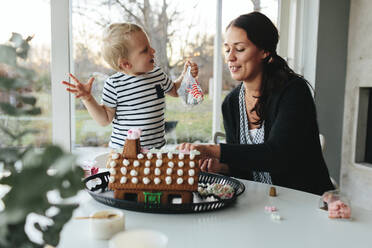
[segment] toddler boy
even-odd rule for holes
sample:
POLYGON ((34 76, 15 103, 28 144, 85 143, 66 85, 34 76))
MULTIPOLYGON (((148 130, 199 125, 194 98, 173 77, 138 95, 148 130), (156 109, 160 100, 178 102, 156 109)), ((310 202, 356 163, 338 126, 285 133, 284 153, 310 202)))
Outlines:
POLYGON ((69 87, 65 89, 74 94, 76 98, 80 98, 83 102, 92 118, 97 121, 100 125, 105 126, 112 123, 112 132, 109 145, 112 148, 119 148, 123 147, 129 129, 136 128, 140 128, 142 132, 140 139, 142 148, 160 148, 165 144, 164 133, 164 127, 165 123, 164 118, 165 100, 164 93, 177 97, 177 90, 180 86, 187 67, 191 66, 191 73, 194 78, 198 75, 198 68, 196 64, 189 61, 185 63, 184 70, 180 77, 173 83, 166 74, 160 68, 155 65, 154 58, 155 51, 151 46, 147 35, 141 27, 132 23, 114 23, 104 30, 102 53, 105 60, 116 73, 106 79, 103 90, 102 99, 102 104, 98 104, 91 94, 91 90, 94 78, 90 78, 87 84, 82 84, 74 75, 69 74, 75 84, 64 81, 61 82, 69 87))

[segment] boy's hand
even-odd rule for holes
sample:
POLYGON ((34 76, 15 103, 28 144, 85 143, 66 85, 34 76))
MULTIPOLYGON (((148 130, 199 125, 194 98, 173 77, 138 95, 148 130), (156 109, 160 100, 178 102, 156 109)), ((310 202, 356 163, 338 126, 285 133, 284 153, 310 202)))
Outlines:
POLYGON ((186 71, 187 71, 187 67, 189 66, 191 67, 191 71, 190 71, 192 76, 195 78, 198 76, 198 66, 197 64, 193 62, 188 60, 188 62, 187 60, 184 66, 184 69, 182 74, 185 75, 186 71))
POLYGON ((77 98, 81 98, 83 100, 90 100, 92 96, 91 93, 92 86, 94 79, 94 77, 91 77, 88 82, 89 83, 84 84, 79 81, 74 75, 70 74, 69 75, 76 84, 72 84, 65 81, 62 81, 62 84, 66 85, 69 87, 65 89, 71 93, 75 94, 76 99, 77 98))

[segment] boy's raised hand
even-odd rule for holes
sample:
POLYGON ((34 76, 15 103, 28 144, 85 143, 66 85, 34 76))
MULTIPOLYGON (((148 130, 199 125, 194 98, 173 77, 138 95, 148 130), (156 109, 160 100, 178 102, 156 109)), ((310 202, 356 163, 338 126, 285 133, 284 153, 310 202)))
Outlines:
POLYGON ((184 69, 182 74, 185 75, 186 71, 187 71, 187 67, 190 66, 191 68, 190 73, 191 71, 191 74, 195 79, 198 75, 198 65, 195 63, 189 60, 185 62, 184 69))
POLYGON ((92 86, 94 79, 94 77, 91 77, 88 82, 84 84, 79 81, 74 75, 70 74, 69 73, 70 78, 77 84, 73 84, 65 81, 62 81, 62 85, 63 84, 69 87, 65 89, 67 90, 67 91, 74 94, 76 98, 80 98, 83 100, 88 100, 92 97, 91 92, 92 86))

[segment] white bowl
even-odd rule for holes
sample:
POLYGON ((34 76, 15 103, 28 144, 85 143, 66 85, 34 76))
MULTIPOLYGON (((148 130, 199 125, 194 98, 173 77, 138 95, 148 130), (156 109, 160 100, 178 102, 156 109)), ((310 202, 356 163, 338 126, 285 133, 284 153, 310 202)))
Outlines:
POLYGON ((109 248, 166 248, 168 241, 168 237, 164 234, 160 232, 151 230, 141 229, 137 229, 139 230, 134 230, 122 232, 115 235, 109 242, 109 248))

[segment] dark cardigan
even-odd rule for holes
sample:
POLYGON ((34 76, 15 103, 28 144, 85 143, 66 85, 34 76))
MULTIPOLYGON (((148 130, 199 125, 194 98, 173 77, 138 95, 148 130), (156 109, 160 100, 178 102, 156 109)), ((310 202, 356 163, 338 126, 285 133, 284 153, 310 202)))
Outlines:
POLYGON ((239 93, 242 83, 227 95, 222 105, 222 110, 227 144, 221 144, 221 155, 220 162, 225 163, 229 165, 231 175, 235 177, 252 180, 252 171, 262 171, 269 172, 271 176, 273 184, 316 194, 320 195, 326 191, 334 188, 330 180, 329 174, 322 154, 319 137, 319 132, 316 117, 315 105, 309 88, 306 81, 300 77, 296 77, 280 90, 276 91, 268 100, 266 105, 267 115, 264 126, 265 130, 264 144, 248 145, 240 144, 239 109, 239 93))

